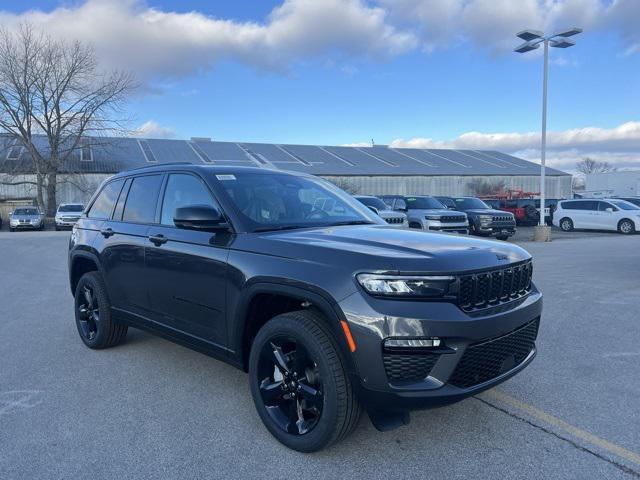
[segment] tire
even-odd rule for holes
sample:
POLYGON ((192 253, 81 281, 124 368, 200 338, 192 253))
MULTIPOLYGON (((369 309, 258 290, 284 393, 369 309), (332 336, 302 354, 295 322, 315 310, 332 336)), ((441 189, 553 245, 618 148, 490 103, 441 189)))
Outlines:
POLYGON ((10 227, 9 230, 11 232, 15 232, 15 229, 10 227))
POLYGON ((495 239, 504 241, 508 240, 509 236, 501 235, 495 237, 497 238, 495 239))
POLYGON ((60 231, 60 226, 59 228, 56 224, 55 229, 55 231, 60 231))
POLYGON ((622 219, 618 224, 618 232, 624 234, 631 234, 635 233, 635 226, 633 222, 631 220, 627 219, 622 219))
POLYGON ((302 452, 313 452, 324 448, 348 436, 357 425, 362 409, 356 397, 339 348, 333 335, 319 315, 310 311, 296 311, 274 317, 261 328, 251 346, 249 365, 250 388, 257 411, 267 429, 276 439, 289 448, 302 452))
POLYGON ((111 308, 103 279, 99 272, 93 271, 83 275, 77 285, 75 293, 75 316, 77 329, 81 339, 88 348, 95 349, 100 349, 112 347, 122 342, 126 336, 128 327, 114 321, 111 315, 111 308))
POLYGON ((410 222, 409 224, 409 228, 416 229, 422 229, 422 225, 416 222, 410 222))
POLYGON ((565 217, 560 220, 559 225, 561 230, 565 232, 569 232, 573 230, 574 226, 572 220, 569 218, 565 217))

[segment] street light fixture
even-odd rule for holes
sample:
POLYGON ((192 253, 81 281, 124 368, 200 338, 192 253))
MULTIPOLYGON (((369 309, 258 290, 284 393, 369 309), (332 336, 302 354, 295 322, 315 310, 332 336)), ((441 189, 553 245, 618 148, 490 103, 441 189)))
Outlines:
POLYGON ((539 233, 535 234, 535 239, 544 241, 548 241, 550 236, 549 228, 545 224, 545 174, 546 152, 546 131, 547 109, 547 88, 548 66, 548 50, 549 46, 556 48, 566 48, 576 45, 574 41, 567 38, 582 32, 581 28, 575 27, 564 31, 547 36, 542 31, 534 30, 524 30, 515 35, 525 41, 525 42, 513 50, 518 53, 525 53, 537 49, 542 45, 544 46, 543 92, 542 99, 542 121, 541 144, 541 169, 540 192, 540 220, 537 228, 539 233))

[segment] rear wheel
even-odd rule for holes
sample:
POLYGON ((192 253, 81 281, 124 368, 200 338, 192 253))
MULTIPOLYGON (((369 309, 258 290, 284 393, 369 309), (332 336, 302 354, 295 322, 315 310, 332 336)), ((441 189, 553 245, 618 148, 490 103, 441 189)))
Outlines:
POLYGON ((75 295, 75 313, 77 329, 83 342, 91 349, 100 349, 115 346, 123 341, 127 333, 128 326, 114 322, 111 316, 111 308, 102 277, 99 272, 92 271, 83 275, 77 284, 75 295))
POLYGON ((628 219, 624 219, 619 222, 618 227, 618 231, 623 234, 631 234, 635 232, 635 226, 633 222, 628 219))
POLYGON ((272 435, 287 447, 304 452, 317 451, 347 436, 356 426, 361 410, 344 366, 344 361, 332 334, 318 315, 309 311, 299 311, 280 315, 267 322, 258 333, 252 345, 249 363, 250 386, 256 408, 263 422, 272 435))
POLYGON ((561 230, 568 232, 573 231, 574 227, 572 220, 569 218, 562 218, 559 223, 561 230))

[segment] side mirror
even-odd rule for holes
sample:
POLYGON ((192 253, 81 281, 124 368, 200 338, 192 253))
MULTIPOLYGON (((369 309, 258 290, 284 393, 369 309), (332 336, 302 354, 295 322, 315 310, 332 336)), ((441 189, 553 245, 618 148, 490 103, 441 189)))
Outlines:
POLYGON ((368 206, 368 207, 371 211, 377 215, 379 214, 379 210, 376 207, 372 206, 368 206))
POLYGON ((225 221, 220 211, 214 207, 206 205, 191 205, 175 209, 173 222, 178 228, 196 230, 226 230, 230 227, 225 221))
POLYGON ((614 209, 610 207, 608 207, 604 210, 610 213, 613 213, 614 211, 614 209))

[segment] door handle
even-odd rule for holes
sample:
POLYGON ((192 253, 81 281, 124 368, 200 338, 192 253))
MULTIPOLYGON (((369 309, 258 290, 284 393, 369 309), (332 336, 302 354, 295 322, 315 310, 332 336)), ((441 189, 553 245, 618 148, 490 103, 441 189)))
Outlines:
POLYGON ((105 229, 101 229, 100 232, 103 236, 103 237, 108 238, 114 235, 116 233, 110 228, 103 228, 105 229))
POLYGON ((168 240, 164 235, 160 234, 156 235, 152 235, 148 237, 149 240, 157 246, 159 246, 167 242, 168 240))

